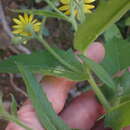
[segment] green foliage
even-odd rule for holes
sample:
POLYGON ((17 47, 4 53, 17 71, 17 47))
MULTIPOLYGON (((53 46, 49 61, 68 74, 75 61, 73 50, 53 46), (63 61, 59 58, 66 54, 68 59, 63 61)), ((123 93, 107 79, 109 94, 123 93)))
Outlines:
POLYGON ((11 114, 17 117, 17 103, 13 95, 11 95, 12 99, 11 108, 11 114))
POLYGON ((105 41, 107 42, 108 40, 108 43, 110 39, 111 40, 114 38, 118 38, 123 39, 119 29, 116 25, 117 24, 112 24, 104 33, 105 41))
POLYGON ((117 105, 117 102, 122 103, 130 100, 130 72, 127 71, 125 72, 124 73, 121 77, 117 78, 116 79, 116 85, 117 83, 116 88, 115 97, 116 101, 114 101, 117 105))
POLYGON ((115 89, 113 92, 108 89, 109 88, 105 85, 102 85, 101 88, 102 91, 109 102, 113 105, 119 105, 121 103, 126 102, 130 100, 130 72, 126 71, 125 70, 124 74, 121 75, 123 76, 118 77, 117 76, 114 80, 116 88, 115 89))
POLYGON ((125 22, 126 25, 129 26, 130 26, 130 17, 128 17, 125 22))
POLYGON ((115 74, 117 72, 121 71, 123 69, 128 68, 126 67, 130 66, 130 62, 129 58, 130 52, 130 45, 128 41, 126 40, 114 38, 113 39, 106 42, 105 46, 106 52, 104 60, 101 63, 101 64, 107 72, 111 75, 115 74))
POLYGON ((123 89, 123 91, 121 97, 121 102, 124 102, 125 100, 125 102, 129 100, 130 100, 130 72, 126 71, 128 72, 123 73, 125 74, 120 78, 120 87, 124 88, 123 89))
POLYGON ((33 75, 24 65, 17 63, 18 68, 20 72, 21 73, 23 78, 26 85, 27 90, 29 98, 31 99, 33 106, 34 107, 38 117, 39 117, 39 119, 41 123, 44 127, 45 129, 50 130, 71 130, 57 115, 54 111, 51 105, 48 100, 44 91, 38 83, 33 75))
POLYGON ((106 114, 105 119, 105 126, 107 127, 111 127, 115 129, 113 130, 122 130, 120 129, 126 126, 130 125, 130 108, 129 110, 130 106, 130 101, 127 102, 123 103, 115 107, 113 107, 111 111, 106 114))
POLYGON ((100 1, 100 3, 97 8, 96 11, 89 15, 86 20, 83 24, 79 25, 78 31, 76 32, 75 37, 74 45, 75 49, 77 49, 81 51, 85 51, 89 44, 91 43, 102 33, 110 26, 114 23, 121 18, 121 16, 127 12, 129 8, 130 2, 129 0, 123 0, 119 2, 119 0, 113 0, 111 1, 100 1))
POLYGON ((44 74, 45 75, 52 75, 69 78, 69 79, 79 81, 85 80, 87 78, 85 78, 86 76, 82 73, 83 71, 82 65, 79 62, 74 55, 70 50, 66 52, 61 50, 56 49, 58 54, 59 51, 59 55, 63 57, 62 58, 66 60, 66 62, 70 63, 70 64, 75 66, 76 67, 78 72, 74 72, 63 65, 53 56, 47 51, 46 50, 38 52, 35 52, 29 55, 25 54, 21 54, 17 56, 13 56, 9 58, 6 60, 0 62, 0 72, 11 73, 18 73, 18 70, 16 66, 15 62, 21 63, 25 65, 27 67, 33 72, 40 72, 44 74))
MULTIPOLYGON (((105 122, 106 126, 110 126, 115 130, 119 130, 124 127, 130 124, 130 109, 129 111, 130 103, 130 74, 127 70, 121 77, 117 77, 112 80, 112 76, 123 69, 127 69, 130 64, 129 55, 130 57, 130 44, 128 40, 128 33, 124 40, 124 33, 121 29, 122 27, 125 31, 125 27, 130 25, 130 19, 126 14, 123 18, 122 22, 114 24, 116 22, 130 9, 130 0, 108 0, 104 1, 100 0, 99 4, 93 13, 87 15, 85 22, 78 26, 78 30, 75 34, 74 41, 74 48, 81 51, 85 51, 89 44, 96 40, 100 34, 104 33, 105 49, 106 53, 104 58, 102 62, 98 64, 82 55, 79 56, 83 62, 83 64, 81 64, 71 49, 67 51, 63 51, 59 49, 55 48, 51 48, 47 42, 43 39, 42 35, 42 31, 46 31, 45 35, 47 36, 48 34, 47 30, 41 27, 41 32, 36 33, 32 32, 33 36, 23 37, 17 37, 21 35, 19 34, 12 40, 16 43, 29 40, 33 38, 37 40, 42 43, 47 50, 35 52, 29 55, 25 54, 21 54, 17 56, 12 56, 7 59, 0 62, 0 72, 9 73, 21 73, 26 85, 29 98, 31 99, 33 106, 40 121, 42 125, 45 129, 50 130, 71 130, 56 114, 47 98, 45 93, 34 77, 33 73, 38 72, 42 73, 44 75, 52 75, 67 78, 71 80, 78 81, 88 80, 99 100, 103 104, 106 109, 107 113, 105 116, 105 122), (99 88, 91 74, 90 68, 103 83, 104 84, 99 88)), ((34 0, 38 3, 42 1, 47 3, 47 8, 43 9, 35 9, 17 10, 13 10, 14 12, 31 14, 46 17, 43 21, 44 23, 48 17, 56 18, 65 20, 71 23, 77 31, 77 25, 81 22, 83 22, 85 17, 83 9, 83 1, 76 2, 72 0, 70 3, 70 9, 71 15, 67 16, 57 8, 55 3, 60 1, 56 0, 34 0), (79 19, 77 20, 75 16, 75 5, 79 7, 79 19)), ((27 130, 32 130, 23 123, 17 119, 17 105, 15 100, 12 95, 11 114, 6 112, 0 98, 0 116, 7 120, 13 121, 27 130)))
MULTIPOLYGON (((15 115, 13 115, 14 113, 11 113, 11 114, 7 112, 6 109, 4 108, 4 104, 2 103, 2 96, 0 92, 0 118, 4 119, 4 120, 7 120, 16 123, 18 125, 24 128, 25 130, 33 130, 24 124, 23 122, 22 122, 16 117, 16 114, 15 115)), ((14 99, 13 100, 14 100, 14 99)), ((14 102, 14 101, 13 101, 14 102)), ((14 104, 14 103, 13 104, 14 104)), ((14 111, 14 110, 13 111, 14 111)))
POLYGON ((58 13, 54 12, 41 9, 31 9, 33 10, 27 9, 23 9, 25 10, 11 10, 14 12, 20 13, 24 13, 36 15, 42 16, 46 17, 44 16, 49 17, 56 18, 65 19, 64 16, 63 16, 58 13))
POLYGON ((86 63, 84 64, 88 64, 83 68, 86 69, 88 67, 95 73, 102 82, 108 85, 109 89, 114 90, 115 89, 115 85, 112 79, 108 73, 104 70, 102 66, 87 58, 83 56, 80 56, 80 58, 86 63))

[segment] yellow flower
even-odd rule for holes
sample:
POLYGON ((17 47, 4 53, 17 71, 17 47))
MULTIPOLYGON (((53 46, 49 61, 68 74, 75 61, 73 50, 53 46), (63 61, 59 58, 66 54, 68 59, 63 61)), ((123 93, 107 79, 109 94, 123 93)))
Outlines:
MULTIPOLYGON (((84 13, 91 13, 92 11, 90 10, 96 7, 92 4, 90 4, 96 0, 83 0, 84 3, 83 8, 84 13)), ((65 11, 66 16, 67 15, 70 15, 70 5, 69 4, 70 0, 60 0, 60 2, 64 5, 60 7, 59 10, 64 11, 65 11)), ((78 11, 79 10, 75 9, 75 15, 78 15, 78 11)), ((76 0, 74 1, 78 2, 81 0, 76 0)))
POLYGON ((34 19, 33 15, 28 16, 25 12, 24 16, 20 15, 19 14, 18 19, 16 18, 13 19, 13 22, 17 25, 13 25, 12 28, 15 29, 11 32, 14 34, 19 34, 25 36, 32 36, 31 30, 33 30, 35 32, 39 32, 40 30, 41 22, 40 22, 36 19, 34 19))

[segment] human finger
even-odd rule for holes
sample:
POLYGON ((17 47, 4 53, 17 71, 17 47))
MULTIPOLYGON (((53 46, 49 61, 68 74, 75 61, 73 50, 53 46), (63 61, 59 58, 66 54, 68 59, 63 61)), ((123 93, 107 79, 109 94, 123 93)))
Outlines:
POLYGON ((98 42, 93 42, 95 43, 91 44, 90 45, 86 51, 86 56, 94 61, 98 63, 102 61, 105 55, 105 49, 102 43, 98 42))
POLYGON ((70 79, 56 77, 52 76, 45 76, 45 77, 41 82, 41 86, 42 84, 43 88, 47 95, 48 99, 51 103, 53 107, 56 112, 57 113, 61 112, 61 111, 63 108, 69 92, 71 88, 72 89, 75 86, 76 82, 74 81, 68 80, 70 79))
MULTIPOLYGON (((63 78, 59 78, 51 76, 45 76, 45 77, 41 82, 41 86, 42 84, 43 88, 47 95, 49 100, 52 104, 53 107, 57 114, 58 113, 63 109, 69 90, 73 87, 71 86, 74 86, 76 82, 68 80, 68 79, 63 78)), ((90 53, 96 53, 96 52, 101 51, 103 50, 103 46, 99 43, 95 43, 95 44, 89 47, 88 50, 88 57, 94 60, 98 61, 102 59, 102 58, 98 58, 102 55, 100 54, 96 59, 95 56, 90 53), (95 52, 93 51, 97 51, 95 52)), ((24 109, 24 106, 19 110, 25 109, 23 110, 27 111, 22 113, 25 113, 26 113, 27 115, 30 120, 30 121, 33 125, 36 118, 36 122, 37 122, 37 119, 35 114, 33 113, 29 113, 33 115, 30 115, 28 114, 27 113, 32 110, 28 109, 27 109, 26 105, 24 109), (31 119, 33 119, 34 117, 34 120, 31 119), (31 117, 33 116, 33 118, 31 117)), ((12 130, 10 129, 12 126, 13 130, 15 130, 15 127, 17 127, 17 129, 16 130, 20 130, 20 126, 19 128, 16 124, 13 123, 10 123, 7 128, 7 130, 12 130)), ((22 117, 22 114, 20 111, 21 114, 18 116, 22 117)), ((103 57, 104 53, 103 51, 102 56, 103 57)), ((39 124, 35 123, 38 125, 39 128, 39 124)), ((96 54, 98 55, 98 53, 96 54)))
MULTIPOLYGON (((30 128, 32 128, 34 130, 44 130, 39 121, 38 120, 38 119, 35 113, 34 109, 29 101, 28 103, 22 106, 18 112, 18 116, 21 121, 30 128)), ((5 130, 25 130, 25 129, 16 124, 12 122, 10 122, 6 128, 5 130)))
POLYGON ((90 92, 84 93, 74 99, 70 105, 68 105, 60 115, 63 120, 72 128, 75 128, 84 130, 88 130, 92 128, 96 120, 100 117, 103 112, 103 108, 102 107, 98 102, 93 91, 88 91, 90 92))

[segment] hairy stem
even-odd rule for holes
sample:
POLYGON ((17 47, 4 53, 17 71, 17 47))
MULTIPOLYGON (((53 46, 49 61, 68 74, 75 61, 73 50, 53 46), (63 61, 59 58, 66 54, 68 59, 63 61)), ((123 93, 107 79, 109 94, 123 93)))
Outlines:
MULTIPOLYGON (((48 4, 50 6, 58 13, 65 18, 65 20, 71 23, 74 28, 75 32, 77 29, 77 23, 74 18, 70 17, 69 17, 62 12, 57 8, 55 6, 50 0, 45 0, 48 4)), ((73 13, 74 13, 74 12, 73 11, 73 13)))
POLYGON ((57 9, 53 3, 49 0, 45 0, 48 5, 50 5, 50 7, 51 7, 58 13, 62 16, 69 22, 70 22, 70 18, 63 13, 58 9, 57 9))
POLYGON ((32 130, 32 128, 30 128, 20 121, 20 120, 13 116, 9 115, 5 118, 8 120, 13 122, 22 127, 26 130, 32 130))
POLYGON ((55 57, 58 61, 67 67, 71 70, 76 72, 77 70, 75 67, 65 61, 61 56, 56 53, 54 49, 50 47, 48 43, 43 39, 42 35, 37 35, 39 36, 35 36, 38 41, 43 44, 46 49, 55 57))
POLYGON ((109 103, 103 94, 100 89, 97 85, 93 77, 89 68, 87 68, 87 72, 88 76, 87 78, 89 79, 87 79, 90 84, 91 85, 93 90, 97 96, 102 105, 104 106, 107 111, 109 111, 111 107, 109 103))

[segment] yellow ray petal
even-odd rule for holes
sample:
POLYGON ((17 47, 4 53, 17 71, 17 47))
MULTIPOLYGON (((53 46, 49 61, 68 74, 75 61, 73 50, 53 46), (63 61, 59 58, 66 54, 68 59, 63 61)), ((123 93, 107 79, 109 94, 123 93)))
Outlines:
POLYGON ((92 11, 90 10, 86 10, 85 13, 92 13, 92 11))
POLYGON ((86 8, 84 10, 85 13, 92 13, 92 11, 90 9, 86 8))
POLYGON ((39 31, 40 30, 40 26, 39 25, 35 25, 33 26, 34 30, 38 30, 39 31))
POLYGON ((29 23, 31 23, 33 19, 34 16, 32 15, 30 15, 29 19, 29 23))
POLYGON ((60 7, 59 10, 64 11, 69 9, 69 5, 64 5, 60 7))
POLYGON ((84 0, 85 3, 92 3, 93 2, 97 0, 84 0))
POLYGON ((60 0, 61 3, 65 4, 69 4, 70 0, 60 0))
POLYGON ((16 24, 20 24, 23 23, 19 20, 15 18, 13 18, 13 20, 16 24))
POLYGON ((34 26, 34 30, 35 32, 39 32, 40 31, 40 27, 38 26, 34 26))
POLYGON ((33 25, 35 26, 40 26, 41 24, 41 22, 38 22, 33 25))
POLYGON ((25 12, 24 17, 24 18, 27 24, 29 22, 29 18, 27 14, 25 12))
POLYGON ((24 28, 20 25, 13 25, 12 28, 17 29, 18 29, 21 28, 19 29, 24 28))
POLYGON ((11 32, 14 34, 19 34, 23 31, 21 29, 18 29, 11 32))
POLYGON ((30 23, 34 24, 39 20, 35 19, 30 23))
POLYGON ((41 27, 39 25, 35 25, 32 27, 41 27))
POLYGON ((20 34, 24 36, 31 36, 33 34, 26 32, 21 32, 20 34))
POLYGON ((85 4, 84 7, 84 11, 87 10, 89 10, 95 8, 95 6, 93 5, 85 4))
POLYGON ((23 16, 20 15, 18 16, 20 20, 22 23, 26 23, 26 22, 23 16))
POLYGON ((70 10, 68 10, 64 13, 67 15, 70 15, 70 10))

